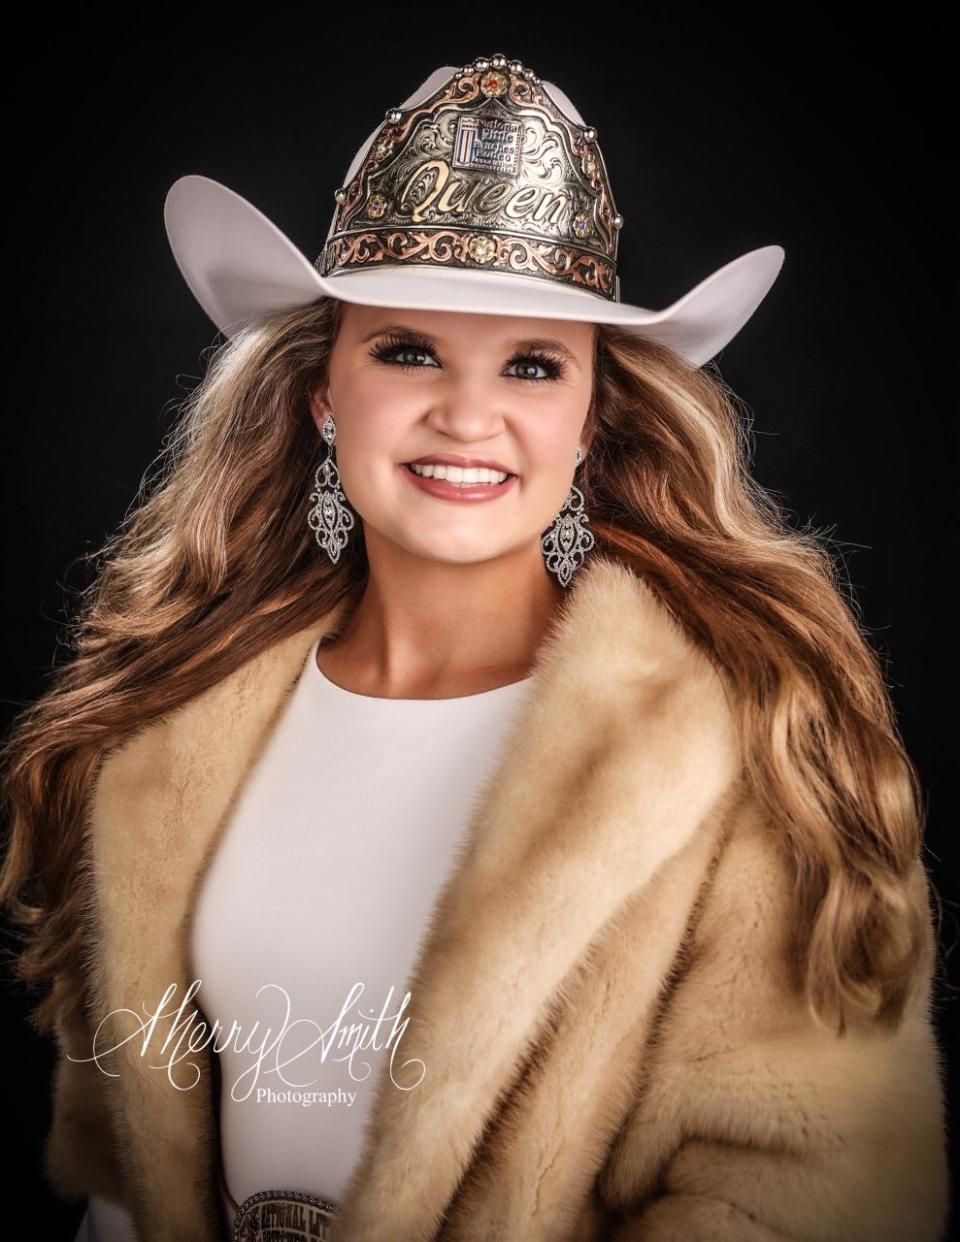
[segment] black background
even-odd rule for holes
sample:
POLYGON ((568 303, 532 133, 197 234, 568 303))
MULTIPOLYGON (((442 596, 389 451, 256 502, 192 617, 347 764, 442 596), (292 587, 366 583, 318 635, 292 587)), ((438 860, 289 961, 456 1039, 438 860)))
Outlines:
MULTIPOLYGON (((757 314, 718 358, 719 370, 754 416, 755 476, 785 500, 796 522, 826 533, 885 670, 905 740, 924 781, 930 817, 926 861, 943 900, 942 955, 949 960, 958 929, 947 777, 954 747, 948 701, 955 643, 947 592, 953 585, 954 409, 945 387, 956 357, 946 327, 953 254, 942 170, 954 143, 943 122, 946 32, 922 18, 901 26, 841 24, 803 9, 756 23, 723 8, 549 8, 445 5, 366 9, 355 17, 266 6, 213 12, 121 9, 111 19, 37 16, 7 53, 6 342, 2 502, 5 567, 1 690, 6 719, 37 695, 56 655, 69 594, 87 583, 82 561, 122 519, 181 399, 201 375, 216 332, 180 277, 163 231, 162 199, 178 175, 203 172, 248 197, 313 259, 325 240, 336 189, 361 141, 436 68, 503 51, 559 85, 597 131, 624 226, 620 240, 621 297, 628 303, 660 308, 736 255, 770 242, 785 246, 786 265, 757 314)), ((42 1236, 71 1240, 81 1211, 58 1205, 40 1179, 39 1154, 49 1117, 50 1050, 23 1023, 27 1000, 9 983, 2 989, 5 1078, 16 1134, 5 1163, 10 1184, 44 1207, 42 1236)), ((937 1016, 945 1051, 956 1046, 958 998, 941 988, 937 1016)))

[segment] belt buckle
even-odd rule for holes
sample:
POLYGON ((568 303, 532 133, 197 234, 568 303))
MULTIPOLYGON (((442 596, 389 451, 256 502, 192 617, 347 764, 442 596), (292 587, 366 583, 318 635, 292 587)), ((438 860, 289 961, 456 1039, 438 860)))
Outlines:
POLYGON ((322 1198, 295 1191, 269 1190, 252 1194, 239 1206, 234 1223, 231 1242, 327 1242, 332 1225, 338 1214, 337 1206, 322 1198))

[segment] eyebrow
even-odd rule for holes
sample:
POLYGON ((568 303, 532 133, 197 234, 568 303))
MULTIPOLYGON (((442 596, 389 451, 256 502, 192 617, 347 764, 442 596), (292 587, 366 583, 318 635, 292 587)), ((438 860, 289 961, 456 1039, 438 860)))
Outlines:
MULTIPOLYGON (((559 353, 575 367, 580 367, 580 362, 568 346, 558 340, 550 338, 526 338, 512 342, 515 349, 536 350, 551 350, 559 353)), ((421 329, 399 323, 382 326, 372 331, 361 339, 361 343, 365 343, 381 335, 390 334, 407 334, 421 338, 433 348, 438 346, 437 338, 421 329)))

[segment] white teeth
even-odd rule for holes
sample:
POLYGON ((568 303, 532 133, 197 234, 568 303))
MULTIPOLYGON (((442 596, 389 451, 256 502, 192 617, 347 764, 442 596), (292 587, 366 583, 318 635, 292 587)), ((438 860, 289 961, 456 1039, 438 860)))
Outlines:
POLYGON ((486 468, 463 468, 452 465, 431 463, 425 465, 411 464, 409 468, 422 477, 443 479, 451 483, 460 485, 493 484, 500 484, 510 476, 506 473, 486 468))

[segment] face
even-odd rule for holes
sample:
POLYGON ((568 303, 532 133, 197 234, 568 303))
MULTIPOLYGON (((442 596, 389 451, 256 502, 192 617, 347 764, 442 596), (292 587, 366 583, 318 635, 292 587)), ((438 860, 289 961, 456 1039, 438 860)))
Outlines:
POLYGON ((326 380, 311 393, 311 411, 318 430, 329 412, 336 422, 335 456, 345 497, 363 522, 369 550, 372 532, 418 557, 461 563, 487 560, 538 542, 563 505, 575 476, 577 445, 586 456, 585 423, 592 394, 594 326, 586 322, 345 305, 326 380), (480 465, 479 475, 458 474, 458 466, 468 470, 480 465), (419 478, 409 463, 422 465, 419 478))

